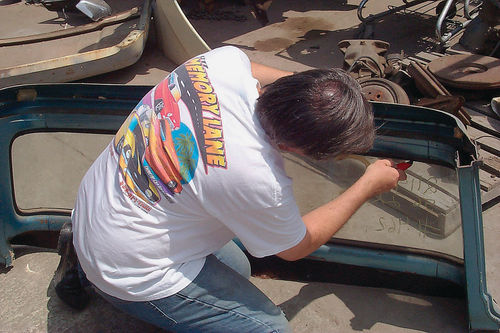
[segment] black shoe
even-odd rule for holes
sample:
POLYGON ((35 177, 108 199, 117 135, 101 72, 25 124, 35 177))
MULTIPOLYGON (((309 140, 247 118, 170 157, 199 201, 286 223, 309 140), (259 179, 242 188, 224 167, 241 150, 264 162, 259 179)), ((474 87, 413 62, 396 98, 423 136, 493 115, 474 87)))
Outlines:
POLYGON ((61 257, 60 261, 54 276, 55 290, 58 297, 67 305, 77 310, 81 310, 85 308, 89 301, 89 297, 81 283, 78 270, 78 260, 73 246, 72 237, 72 227, 71 223, 65 223, 61 229, 58 244, 58 252, 61 257))
POLYGON ((60 282, 56 284, 55 289, 57 295, 64 303, 77 310, 82 310, 88 305, 89 301, 89 297, 85 290, 81 285, 77 270, 75 269, 66 272, 63 278, 60 282))

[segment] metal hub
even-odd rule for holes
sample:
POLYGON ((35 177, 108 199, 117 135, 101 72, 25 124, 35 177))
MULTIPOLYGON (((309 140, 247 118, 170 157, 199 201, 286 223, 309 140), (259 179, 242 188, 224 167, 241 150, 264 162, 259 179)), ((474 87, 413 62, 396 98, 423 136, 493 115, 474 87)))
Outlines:
POLYGON ((373 101, 403 104, 409 105, 410 103, 408 96, 402 87, 395 83, 389 80, 381 78, 371 78, 369 79, 361 80, 360 84, 364 95, 368 100, 373 101))

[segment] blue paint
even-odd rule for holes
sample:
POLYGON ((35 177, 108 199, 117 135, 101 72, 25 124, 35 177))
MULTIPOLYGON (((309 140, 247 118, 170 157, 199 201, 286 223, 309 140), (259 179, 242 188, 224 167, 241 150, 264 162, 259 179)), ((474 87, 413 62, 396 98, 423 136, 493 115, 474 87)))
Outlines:
MULTIPOLYGON (((371 155, 448 165, 458 170, 462 219, 465 266, 424 255, 378 249, 352 245, 329 244, 322 246, 311 255, 311 259, 396 271, 441 278, 466 286, 469 315, 469 323, 471 330, 487 329, 498 330, 500 326, 500 312, 487 291, 477 155, 476 148, 466 135, 456 136, 456 130, 464 128, 458 119, 446 113, 426 108, 379 103, 373 103, 378 133, 371 155)), ((46 211, 36 214, 22 214, 14 204, 10 151, 11 144, 16 136, 31 132, 57 131, 114 134, 141 99, 152 87, 148 86, 65 84, 49 84, 12 87, 0 90, 0 169, 2 182, 0 188, 0 261, 9 267, 12 263, 11 250, 8 240, 21 233, 33 230, 59 230, 63 223, 69 220, 69 210, 65 213, 46 211), (34 100, 16 100, 20 89, 34 89, 37 96, 34 100)), ((186 181, 192 180, 199 157, 199 152, 193 149, 191 156, 196 162, 187 168, 186 181)), ((188 133, 184 126, 173 133, 174 140, 188 133)))

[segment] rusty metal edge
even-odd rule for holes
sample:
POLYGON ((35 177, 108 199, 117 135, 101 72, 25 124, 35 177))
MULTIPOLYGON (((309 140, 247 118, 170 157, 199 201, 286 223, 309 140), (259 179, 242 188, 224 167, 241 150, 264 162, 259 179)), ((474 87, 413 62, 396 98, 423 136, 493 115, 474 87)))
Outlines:
POLYGON ((148 33, 152 11, 152 0, 145 0, 137 28, 133 30, 119 43, 110 47, 37 62, 6 68, 0 69, 0 88, 21 84, 34 83, 45 83, 68 82, 77 80, 105 73, 123 68, 131 65, 139 59, 144 49, 148 33))
POLYGON ((39 42, 72 36, 97 30, 110 25, 123 22, 139 16, 140 10, 138 6, 131 9, 103 19, 100 21, 63 30, 20 37, 0 39, 0 47, 26 44, 39 42))
MULTIPOLYGON (((452 95, 435 77, 426 67, 415 61, 411 61, 408 70, 409 74, 413 77, 416 82, 418 88, 422 90, 422 93, 426 94, 430 97, 435 98, 437 95, 452 96, 452 95)), ((456 116, 466 125, 470 125, 471 117, 462 106, 458 111, 456 116)))

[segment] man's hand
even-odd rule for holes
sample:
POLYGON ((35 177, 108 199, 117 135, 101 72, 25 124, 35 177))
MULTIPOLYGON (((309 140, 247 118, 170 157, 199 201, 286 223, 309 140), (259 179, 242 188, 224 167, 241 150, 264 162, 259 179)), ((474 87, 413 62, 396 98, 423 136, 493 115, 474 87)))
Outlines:
POLYGON ((394 164, 391 160, 385 159, 381 159, 368 166, 363 176, 337 198, 317 208, 304 216, 303 220, 306 226, 306 235, 300 243, 289 249, 277 254, 280 258, 291 261, 303 258, 308 255, 327 242, 349 219, 364 202, 377 195, 390 190, 397 186, 397 182, 406 179, 406 174, 401 170, 396 169, 394 164))
POLYGON ((367 195, 371 198, 385 192, 389 191, 397 186, 398 181, 406 180, 406 176, 405 172, 396 168, 394 162, 388 159, 381 159, 368 166, 364 174, 359 181, 365 187, 367 195))

